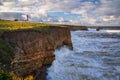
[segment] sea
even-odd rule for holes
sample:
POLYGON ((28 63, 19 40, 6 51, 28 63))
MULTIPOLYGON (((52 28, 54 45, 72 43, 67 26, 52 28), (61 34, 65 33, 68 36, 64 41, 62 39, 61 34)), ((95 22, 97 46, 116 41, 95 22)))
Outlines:
POLYGON ((92 28, 87 31, 83 31, 79 30, 75 31, 71 31, 71 38, 73 46, 73 50, 68 49, 66 46, 61 47, 61 49, 57 50, 56 49, 54 53, 55 55, 55 59, 50 67, 48 68, 47 73, 47 80, 120 80, 120 30, 104 30, 96 31, 96 30, 92 28))

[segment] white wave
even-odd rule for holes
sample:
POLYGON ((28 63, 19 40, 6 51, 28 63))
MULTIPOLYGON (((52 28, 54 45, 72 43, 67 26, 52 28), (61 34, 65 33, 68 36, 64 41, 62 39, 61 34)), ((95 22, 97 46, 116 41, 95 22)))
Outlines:
MULTIPOLYGON (((107 46, 108 45, 104 45, 101 43, 112 42, 116 42, 120 41, 119 39, 109 38, 105 37, 107 38, 100 38, 100 36, 98 35, 96 35, 96 37, 95 38, 91 38, 91 36, 95 36, 95 33, 96 34, 100 34, 103 35, 100 33, 106 33, 106 31, 104 30, 99 31, 95 31, 91 29, 90 31, 73 31, 71 32, 72 38, 73 47, 76 52, 91 51, 102 51, 100 50, 105 51, 107 50, 103 47, 107 46)), ((115 44, 118 45, 118 43, 115 44)))
MULTIPOLYGON (((93 29, 89 28, 88 31, 85 32, 91 32, 100 33, 104 33, 106 32, 111 33, 109 32, 114 33, 120 33, 120 30, 107 30, 101 29, 103 30, 96 31, 96 29, 93 29)), ((75 32, 77 32, 81 31, 79 30, 77 31, 75 32)), ((81 32, 83 32, 82 29, 81 32)))
POLYGON ((104 38, 105 34, 107 34, 107 32, 103 30, 99 31, 89 30, 91 31, 71 31, 73 47, 74 47, 72 51, 70 50, 66 47, 65 46, 60 49, 61 50, 55 50, 54 55, 55 53, 55 59, 51 66, 48 70, 48 74, 47 79, 50 80, 120 80, 120 49, 119 51, 120 46, 120 42, 118 38, 112 38, 105 37, 104 38), (92 38, 95 34, 96 38, 92 38), (101 34, 103 37, 101 37, 100 38, 101 34), (103 34, 101 33, 106 33, 104 34, 102 35, 103 34), (100 34, 100 36, 97 35, 100 34))
POLYGON ((120 33, 120 30, 106 30, 106 32, 118 33, 120 33))

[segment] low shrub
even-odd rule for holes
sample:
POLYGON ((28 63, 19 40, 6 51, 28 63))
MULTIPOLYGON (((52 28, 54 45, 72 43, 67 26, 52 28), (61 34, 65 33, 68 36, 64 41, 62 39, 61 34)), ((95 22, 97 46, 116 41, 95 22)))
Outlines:
POLYGON ((0 80, 13 80, 11 75, 0 68, 0 80))

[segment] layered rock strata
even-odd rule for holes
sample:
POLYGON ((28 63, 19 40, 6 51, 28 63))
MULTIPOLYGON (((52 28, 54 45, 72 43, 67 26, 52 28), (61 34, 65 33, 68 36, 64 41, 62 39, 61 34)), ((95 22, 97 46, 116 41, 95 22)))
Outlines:
POLYGON ((45 65, 50 64, 51 64, 55 57, 53 53, 55 49, 56 49, 64 45, 68 46, 71 50, 72 49, 72 45, 70 31, 68 28, 52 27, 50 27, 50 29, 49 33, 45 33, 41 31, 37 30, 23 30, 11 31, 5 32, 1 34, 1 38, 8 44, 10 49, 13 51, 14 55, 12 60, 11 61, 11 67, 14 73, 18 76, 26 76, 33 73, 45 65))

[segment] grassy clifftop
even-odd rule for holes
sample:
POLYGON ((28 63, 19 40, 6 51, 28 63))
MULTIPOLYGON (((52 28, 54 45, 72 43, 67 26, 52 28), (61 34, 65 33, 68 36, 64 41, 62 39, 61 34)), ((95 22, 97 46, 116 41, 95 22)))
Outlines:
POLYGON ((37 28, 38 29, 40 27, 46 27, 50 26, 54 26, 56 25, 48 24, 37 23, 29 22, 22 22, 12 21, 8 21, 0 20, 0 30, 3 31, 13 30, 26 29, 33 29, 37 28))
POLYGON ((48 33, 46 34, 50 33, 50 27, 48 26, 53 26, 55 25, 44 24, 29 22, 20 22, 14 21, 0 20, 0 67, 5 68, 3 67, 7 68, 5 67, 10 65, 9 61, 10 61, 12 56, 14 55, 10 49, 9 49, 8 45, 3 39, 1 35, 4 33, 2 32, 8 31, 21 30, 25 29, 23 30, 28 29, 26 30, 30 29, 35 30, 39 30, 41 32, 48 33), (10 54, 7 54, 8 53, 10 54))
POLYGON ((49 29, 47 28, 51 26, 58 27, 66 27, 70 29, 71 30, 88 30, 86 26, 82 26, 70 25, 54 24, 48 24, 40 23, 30 22, 26 22, 12 21, 0 20, 0 31, 8 31, 17 30, 24 29, 28 29, 41 30, 43 27, 49 29))
MULTIPOLYGON (((70 35, 70 30, 74 30, 85 29, 87 28, 82 26, 66 25, 54 24, 47 24, 28 22, 10 21, 8 21, 0 20, 0 80, 12 80, 10 75, 6 73, 13 70, 19 73, 20 73, 21 70, 21 74, 31 73, 36 70, 44 64, 44 65, 52 62, 54 58, 52 51, 53 53, 53 50, 63 45, 68 45, 68 47, 72 48, 71 36, 70 35), (5 70, 5 78, 9 78, 7 79, 3 79, 3 70, 5 70), (59 27, 63 27, 62 28, 58 28, 59 27), (12 70, 9 69, 13 68, 12 69, 12 70), (14 61, 14 66, 13 64, 14 61), (56 28, 54 27, 58 27, 56 28), (77 28, 78 26, 79 28, 77 28), (17 51, 17 55, 16 53, 17 51), (39 62, 39 66, 38 64, 39 62), (16 31, 17 30, 19 31, 16 31)), ((12 75, 13 80, 23 80, 22 78, 20 79, 16 79, 18 78, 14 75, 12 75)), ((26 80, 34 80, 33 77, 34 76, 26 76, 30 79, 23 79, 26 80)), ((43 74, 38 73, 41 75, 43 74)))

